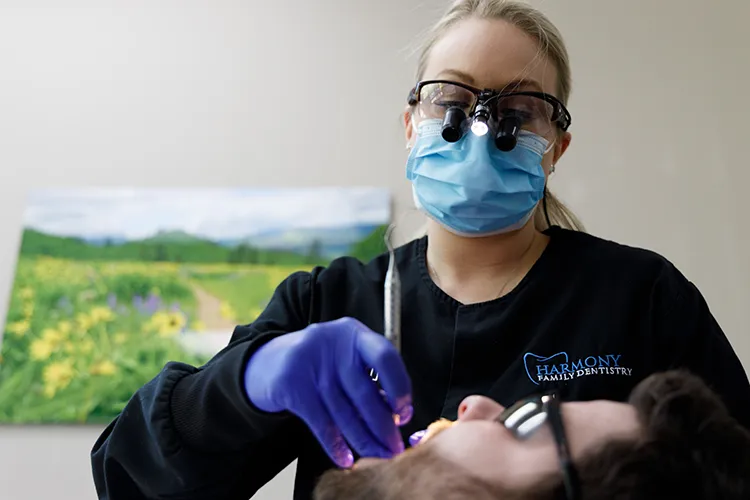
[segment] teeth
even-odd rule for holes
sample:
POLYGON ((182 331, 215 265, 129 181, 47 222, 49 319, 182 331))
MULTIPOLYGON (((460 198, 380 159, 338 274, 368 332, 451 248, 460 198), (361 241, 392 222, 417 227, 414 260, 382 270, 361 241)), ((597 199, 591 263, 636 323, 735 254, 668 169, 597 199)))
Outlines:
POLYGON ((444 430, 455 424, 456 422, 445 419, 441 419, 430 424, 427 429, 418 431, 411 435, 409 439, 410 446, 414 446, 435 436, 444 430))

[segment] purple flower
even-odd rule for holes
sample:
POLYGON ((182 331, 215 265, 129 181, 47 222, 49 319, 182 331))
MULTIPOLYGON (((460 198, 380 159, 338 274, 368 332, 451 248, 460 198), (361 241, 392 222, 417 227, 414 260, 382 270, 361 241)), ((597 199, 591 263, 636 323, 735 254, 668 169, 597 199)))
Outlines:
POLYGON ((143 305, 144 310, 148 314, 153 314, 161 308, 162 302, 160 298, 154 294, 150 294, 143 305))
POLYGON ((109 308, 113 310, 115 310, 117 306, 117 298, 115 294, 111 293, 107 296, 107 303, 109 308))
POLYGON ((135 295, 132 300, 132 304, 135 310, 141 314, 145 314, 144 307, 144 303, 143 298, 139 295, 135 295))

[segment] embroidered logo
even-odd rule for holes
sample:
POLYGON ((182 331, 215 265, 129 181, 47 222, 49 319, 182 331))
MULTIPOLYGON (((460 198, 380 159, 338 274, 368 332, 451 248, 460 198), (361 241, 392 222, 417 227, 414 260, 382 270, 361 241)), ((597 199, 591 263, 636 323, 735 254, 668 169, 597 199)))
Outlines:
POLYGON ((567 352, 560 352, 547 357, 528 352, 524 356, 524 365, 528 376, 533 383, 538 385, 542 382, 557 381, 567 381, 582 377, 596 375, 609 375, 632 376, 632 368, 623 366, 621 362, 622 354, 607 354, 571 359, 567 352))

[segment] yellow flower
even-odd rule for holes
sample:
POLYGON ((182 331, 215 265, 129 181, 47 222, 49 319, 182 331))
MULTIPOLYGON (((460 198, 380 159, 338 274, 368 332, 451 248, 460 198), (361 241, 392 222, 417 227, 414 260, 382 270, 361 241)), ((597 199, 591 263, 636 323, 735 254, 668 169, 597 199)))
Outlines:
POLYGON ((229 304, 225 302, 221 302, 220 307, 220 313, 223 318, 229 320, 233 320, 235 316, 234 310, 232 308, 229 304))
POLYGON ((84 332, 88 331, 93 325, 93 321, 87 314, 83 313, 79 313, 76 317, 76 322, 78 327, 84 332))
POLYGON ((112 310, 108 307, 99 306, 92 309, 89 313, 91 320, 91 322, 95 324, 101 322, 106 322, 110 321, 114 318, 114 314, 112 310))
POLYGON ((19 296, 23 299, 28 300, 33 299, 34 295, 34 291, 33 289, 29 287, 25 287, 19 291, 19 296))
POLYGON ((71 323, 66 320, 62 320, 64 321, 60 321, 57 328, 63 335, 67 335, 71 331, 72 327, 71 323))
POLYGON ((37 339, 32 342, 30 346, 30 353, 32 360, 39 361, 48 359, 52 353, 55 349, 54 345, 48 341, 43 339, 37 339))
POLYGON ((50 328, 45 328, 42 333, 41 338, 33 341, 30 346, 31 358, 38 361, 48 359, 61 345, 64 340, 64 335, 57 330, 50 328))
POLYGON ((15 336, 20 337, 26 334, 30 327, 29 321, 25 320, 9 323, 6 328, 7 331, 15 336))
POLYGON ((65 361, 52 363, 46 366, 43 371, 44 393, 47 397, 51 398, 60 390, 68 386, 72 380, 75 374, 72 361, 65 361))
POLYGON ((186 322, 186 318, 182 314, 176 313, 169 314, 159 331, 160 336, 172 336, 180 332, 185 326, 186 322))
POLYGON ((120 345, 124 344, 125 343, 127 339, 127 335, 126 333, 118 332, 113 335, 113 340, 115 344, 120 345))
POLYGON ((153 314, 149 320, 143 325, 144 331, 158 331, 161 325, 165 323, 165 313, 161 312, 156 312, 158 313, 153 314))
POLYGON ((91 352, 94 348, 95 346, 94 342, 90 339, 85 339, 78 344, 79 350, 82 354, 87 354, 91 352))
POLYGON ((55 345, 59 344, 63 340, 65 336, 59 331, 51 328, 45 328, 42 332, 42 339, 55 345))
POLYGON ((34 304, 32 303, 28 303, 23 306, 22 311, 26 319, 30 319, 33 316, 34 312, 34 304))
POLYGON ((108 360, 106 360, 101 362, 97 363, 91 367, 90 372, 93 375, 100 375, 107 376, 112 375, 118 370, 115 364, 108 360))
POLYGON ((156 332, 163 337, 170 337, 179 333, 184 327, 186 323, 186 319, 184 315, 178 312, 156 312, 151 318, 147 324, 145 325, 147 330, 156 332))

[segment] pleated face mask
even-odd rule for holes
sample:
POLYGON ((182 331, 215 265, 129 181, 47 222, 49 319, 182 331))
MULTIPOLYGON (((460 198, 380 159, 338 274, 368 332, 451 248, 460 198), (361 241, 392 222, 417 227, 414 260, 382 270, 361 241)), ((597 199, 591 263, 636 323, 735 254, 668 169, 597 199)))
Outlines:
POLYGON ((542 137, 521 129, 515 148, 508 152, 498 150, 489 134, 478 136, 472 133, 465 134, 459 141, 450 144, 441 137, 442 124, 441 120, 427 120, 420 123, 416 131, 416 140, 407 161, 407 177, 412 183, 415 205, 450 231, 463 236, 484 236, 511 231, 523 227, 531 217, 537 204, 544 197, 545 175, 542 165, 542 159, 550 143, 542 137))

